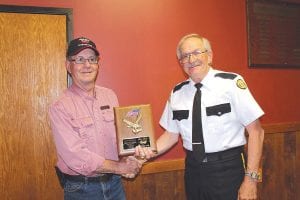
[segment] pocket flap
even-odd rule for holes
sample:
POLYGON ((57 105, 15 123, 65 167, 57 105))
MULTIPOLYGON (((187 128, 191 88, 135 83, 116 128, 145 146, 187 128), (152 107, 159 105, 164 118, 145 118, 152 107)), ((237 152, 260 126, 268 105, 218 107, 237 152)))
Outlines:
POLYGON ((209 107, 206 108, 206 112, 207 116, 211 116, 215 115, 216 116, 220 116, 226 113, 227 113, 231 112, 231 108, 230 103, 224 103, 226 104, 222 104, 209 107))
POLYGON ((177 120, 179 121, 183 119, 188 119, 189 114, 189 110, 174 110, 173 113, 173 120, 177 120))
POLYGON ((77 119, 78 123, 82 126, 80 127, 86 127, 91 125, 94 124, 93 119, 90 117, 87 117, 83 118, 77 119))

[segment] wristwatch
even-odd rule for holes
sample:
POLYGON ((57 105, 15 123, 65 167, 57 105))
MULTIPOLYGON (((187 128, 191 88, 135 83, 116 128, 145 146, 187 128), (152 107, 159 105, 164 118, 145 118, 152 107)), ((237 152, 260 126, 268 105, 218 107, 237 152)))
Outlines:
POLYGON ((260 179, 260 174, 256 172, 247 172, 246 170, 245 175, 246 176, 247 176, 251 178, 252 180, 259 181, 260 179))

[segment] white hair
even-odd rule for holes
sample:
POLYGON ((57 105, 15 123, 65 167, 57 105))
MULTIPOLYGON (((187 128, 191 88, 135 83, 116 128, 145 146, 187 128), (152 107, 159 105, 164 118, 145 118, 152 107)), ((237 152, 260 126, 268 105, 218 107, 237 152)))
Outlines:
POLYGON ((180 59, 181 57, 181 47, 182 45, 187 39, 192 38, 196 38, 200 39, 203 43, 205 50, 209 51, 207 52, 212 52, 211 46, 209 40, 197 34, 193 33, 192 34, 184 35, 186 36, 182 37, 177 46, 176 52, 177 54, 177 58, 180 59))

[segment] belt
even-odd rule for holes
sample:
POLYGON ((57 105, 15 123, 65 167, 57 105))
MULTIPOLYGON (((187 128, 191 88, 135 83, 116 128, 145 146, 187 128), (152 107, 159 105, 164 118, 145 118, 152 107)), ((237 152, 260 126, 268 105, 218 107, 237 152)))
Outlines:
MULTIPOLYGON (((211 162, 218 161, 234 157, 241 154, 243 152, 244 148, 244 146, 239 146, 230 149, 218 152, 210 153, 205 153, 205 157, 203 161, 201 162, 211 162)), ((188 150, 186 150, 188 158, 189 157, 195 158, 194 157, 193 152, 188 150)))
POLYGON ((110 173, 104 173, 106 174, 102 174, 99 176, 93 177, 89 177, 81 175, 74 175, 64 174, 64 177, 66 180, 78 182, 108 182, 111 178, 114 175, 110 173))

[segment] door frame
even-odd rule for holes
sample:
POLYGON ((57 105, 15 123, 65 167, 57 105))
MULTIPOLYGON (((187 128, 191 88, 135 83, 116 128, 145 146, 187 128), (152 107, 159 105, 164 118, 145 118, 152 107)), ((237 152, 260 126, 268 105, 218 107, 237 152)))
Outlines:
MULTIPOLYGON (((0 12, 13 13, 20 13, 35 14, 39 14, 58 15, 65 15, 66 17, 66 35, 67 41, 65 42, 69 43, 73 38, 73 9, 71 8, 65 8, 45 7, 27 6, 7 5, 0 4, 0 12)), ((67 77, 66 78, 67 82, 67 86, 70 86, 72 82, 72 79, 69 73, 67 73, 67 77)))

